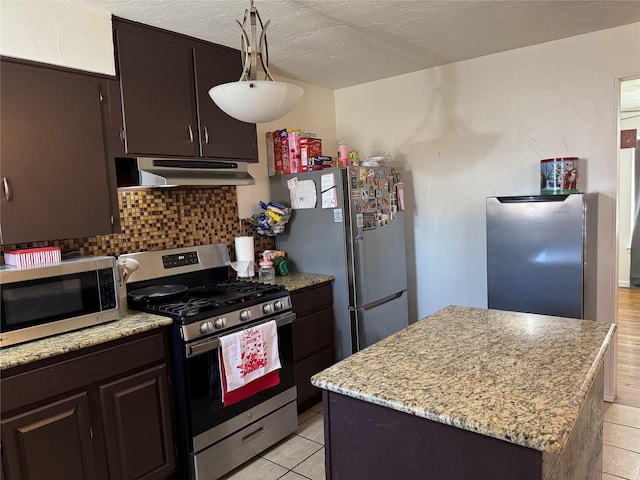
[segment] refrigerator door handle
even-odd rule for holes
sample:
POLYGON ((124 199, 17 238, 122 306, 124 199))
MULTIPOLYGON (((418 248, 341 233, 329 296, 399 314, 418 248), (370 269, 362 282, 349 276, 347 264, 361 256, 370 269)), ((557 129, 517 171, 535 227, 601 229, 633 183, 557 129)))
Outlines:
POLYGON ((562 202, 566 200, 570 195, 567 194, 563 195, 547 195, 525 196, 494 197, 501 203, 518 203, 541 202, 562 202))
POLYGON ((348 307, 351 326, 352 354, 355 353, 361 349, 360 328, 360 324, 358 316, 358 310, 370 310, 384 304, 397 299, 401 297, 407 291, 402 290, 384 298, 359 307, 357 306, 350 306, 348 307))
POLYGON ((352 306, 348 306, 349 313, 351 334, 351 354, 355 353, 360 350, 359 345, 360 347, 359 325, 357 313, 357 308, 352 306))
POLYGON ((402 296, 405 291, 406 290, 402 290, 384 298, 356 308, 360 308, 364 310, 369 310, 383 304, 398 298, 402 296))

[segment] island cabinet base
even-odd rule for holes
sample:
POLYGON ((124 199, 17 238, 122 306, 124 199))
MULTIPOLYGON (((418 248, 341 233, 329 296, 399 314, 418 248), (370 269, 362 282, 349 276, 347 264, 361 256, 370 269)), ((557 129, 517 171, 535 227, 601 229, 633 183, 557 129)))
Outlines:
POLYGON ((550 454, 422 418, 328 391, 323 391, 324 413, 326 478, 333 480, 364 478, 371 480, 383 479, 484 480, 590 480, 601 479, 602 439, 602 393, 603 379, 601 371, 583 407, 568 443, 559 454, 550 454))

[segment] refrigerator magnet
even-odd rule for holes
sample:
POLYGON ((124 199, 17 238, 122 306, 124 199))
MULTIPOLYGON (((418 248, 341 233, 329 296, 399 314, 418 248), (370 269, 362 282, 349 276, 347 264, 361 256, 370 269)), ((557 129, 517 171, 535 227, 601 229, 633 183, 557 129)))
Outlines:
POLYGON ((363 214, 363 230, 365 231, 372 230, 376 229, 376 214, 374 213, 365 213, 367 214, 363 214))
POLYGON ((368 169, 366 173, 366 183, 369 184, 373 184, 374 182, 375 173, 373 169, 368 169))
POLYGON ((362 228, 364 224, 363 218, 363 214, 361 213, 357 213, 356 216, 356 225, 358 228, 362 228))
POLYGON ((335 223, 342 223, 343 221, 343 212, 341 208, 335 208, 333 211, 334 224, 335 223))

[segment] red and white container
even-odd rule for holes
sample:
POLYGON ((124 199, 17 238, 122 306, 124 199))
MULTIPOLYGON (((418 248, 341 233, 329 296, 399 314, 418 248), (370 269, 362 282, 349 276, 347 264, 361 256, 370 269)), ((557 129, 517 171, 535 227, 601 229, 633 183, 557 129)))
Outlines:
POLYGON ((28 267, 61 262, 61 252, 59 247, 41 247, 31 249, 8 251, 4 252, 5 264, 20 267, 28 267))

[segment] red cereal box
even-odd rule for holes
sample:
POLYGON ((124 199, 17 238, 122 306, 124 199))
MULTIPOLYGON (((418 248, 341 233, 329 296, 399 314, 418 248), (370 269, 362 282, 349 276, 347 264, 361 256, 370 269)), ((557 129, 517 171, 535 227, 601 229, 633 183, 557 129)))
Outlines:
POLYGON ((314 137, 302 136, 300 139, 300 172, 309 171, 313 170, 313 166, 312 157, 322 155, 322 140, 314 137))
POLYGON ((280 130, 275 130, 272 135, 273 135, 274 162, 275 172, 276 175, 282 175, 284 172, 283 167, 283 163, 281 145, 280 130))
POLYGON ((279 131, 280 135, 280 149, 282 160, 282 173, 287 174, 291 173, 289 157, 289 145, 288 134, 287 129, 283 129, 279 131))

